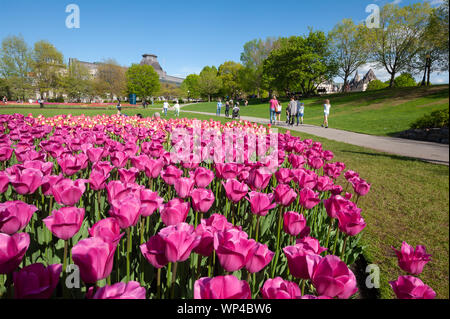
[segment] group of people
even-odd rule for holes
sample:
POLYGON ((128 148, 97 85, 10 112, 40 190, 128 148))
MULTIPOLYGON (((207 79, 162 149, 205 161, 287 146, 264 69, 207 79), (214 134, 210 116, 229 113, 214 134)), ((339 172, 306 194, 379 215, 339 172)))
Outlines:
MULTIPOLYGON (((296 126, 303 125, 304 121, 305 104, 296 97, 292 96, 288 105, 286 109, 286 124, 292 126, 294 125, 296 118, 296 126)), ((269 102, 270 118, 270 124, 276 124, 281 122, 282 105, 277 99, 275 95, 269 102)), ((324 119, 322 125, 322 127, 328 128, 328 119, 330 112, 331 105, 328 99, 324 101, 324 119)))
MULTIPOLYGON (((232 99, 225 101, 225 117, 230 117, 230 110, 232 107, 232 117, 233 119, 241 117, 240 116, 240 105, 239 101, 235 101, 234 103, 232 99)), ((221 115, 221 110, 223 106, 222 100, 220 99, 219 99, 217 104, 217 108, 216 115, 219 116, 221 115)), ((246 99, 244 102, 244 106, 248 106, 248 102, 246 99)))
MULTIPOLYGON (((180 105, 178 101, 178 99, 173 106, 175 114, 175 117, 179 117, 180 113, 180 105)), ((167 116, 168 110, 170 106, 170 105, 166 100, 163 104, 163 108, 164 116, 167 116)))

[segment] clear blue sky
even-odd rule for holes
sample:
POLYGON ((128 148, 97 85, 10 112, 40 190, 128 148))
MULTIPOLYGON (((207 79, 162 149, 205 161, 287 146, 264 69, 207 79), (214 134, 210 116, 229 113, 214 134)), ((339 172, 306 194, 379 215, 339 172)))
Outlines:
MULTIPOLYGON (((355 22, 363 21, 370 14, 365 12, 366 5, 373 3, 381 5, 389 1, 383 0, 281 0, 277 1, 271 0, 139 0, 66 0, 16 0, 14 1, 1 1, 0 40, 9 35, 22 35, 31 47, 38 40, 47 40, 54 44, 64 55, 66 60, 71 57, 90 62, 113 58, 121 64, 126 66, 140 62, 142 53, 152 53, 158 55, 162 67, 171 75, 185 76, 191 73, 197 73, 206 65, 219 65, 228 60, 239 61, 243 45, 249 40, 271 36, 286 36, 306 34, 309 26, 327 32, 337 23, 344 18, 352 18, 355 22), (81 13, 81 29, 67 29, 65 25, 66 18, 69 14, 65 12, 66 6, 71 3, 79 5, 81 13)), ((394 0, 402 5, 424 0, 394 0)), ((448 82, 448 74, 439 76, 445 78, 444 82, 448 82)), ((428 0, 437 4, 440 0, 428 0)), ((383 76, 381 70, 377 75, 383 76)))

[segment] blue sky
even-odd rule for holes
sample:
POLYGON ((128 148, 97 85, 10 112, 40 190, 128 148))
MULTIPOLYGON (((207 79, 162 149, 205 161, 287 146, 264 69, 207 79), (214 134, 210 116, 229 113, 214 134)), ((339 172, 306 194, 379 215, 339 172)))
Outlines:
MULTIPOLYGON (((319 1, 293 0, 183 0, 139 0, 89 0, 18 0, 14 1, 2 1, 2 12, 0 22, 0 40, 9 35, 21 34, 30 45, 39 40, 49 40, 64 54, 66 61, 70 56, 85 61, 101 61, 108 58, 113 58, 121 64, 126 66, 140 62, 143 53, 152 53, 158 55, 161 66, 171 75, 185 76, 191 73, 198 73, 206 65, 219 65, 228 60, 239 61, 243 46, 246 42, 256 38, 265 38, 269 36, 286 36, 306 34, 309 26, 327 32, 337 23, 344 18, 351 18, 357 22, 365 20, 368 15, 365 11, 367 5, 373 3, 381 6, 389 1, 383 0, 323 0, 319 1), (67 29, 65 23, 68 14, 64 10, 68 4, 77 4, 80 9, 80 29, 67 29)), ((448 74, 433 75, 433 82, 448 82, 448 74)), ((401 5, 411 4, 420 0, 394 0, 401 5)), ((386 76, 385 72, 379 70, 375 73, 382 78, 386 76)), ((442 0, 422 0, 437 4, 442 0)))

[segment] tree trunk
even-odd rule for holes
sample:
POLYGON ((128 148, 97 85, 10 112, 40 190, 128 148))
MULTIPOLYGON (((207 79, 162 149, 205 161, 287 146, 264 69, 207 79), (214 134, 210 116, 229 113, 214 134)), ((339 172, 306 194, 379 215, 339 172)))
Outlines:
POLYGON ((344 83, 342 89, 342 93, 346 93, 347 89, 348 81, 348 77, 347 74, 344 78, 344 83))
POLYGON ((428 65, 428 60, 427 58, 424 71, 423 78, 421 84, 421 86, 425 86, 426 84, 426 77, 428 65))
POLYGON ((394 85, 395 74, 394 70, 391 74, 391 80, 390 78, 389 88, 392 88, 394 85))
POLYGON ((211 102, 211 95, 208 95, 208 102, 211 102))
POLYGON ((430 86, 431 85, 430 81, 431 65, 432 64, 431 59, 429 59, 428 66, 427 81, 427 86, 430 86))

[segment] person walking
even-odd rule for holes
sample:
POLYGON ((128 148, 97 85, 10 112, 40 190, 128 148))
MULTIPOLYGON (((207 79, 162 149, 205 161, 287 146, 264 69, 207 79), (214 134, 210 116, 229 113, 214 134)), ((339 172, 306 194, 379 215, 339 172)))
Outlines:
POLYGON ((225 116, 228 118, 229 117, 230 103, 229 101, 226 101, 225 110, 225 116))
POLYGON ((217 108, 216 115, 220 117, 221 113, 222 104, 221 99, 219 99, 217 104, 217 108))
POLYGON ((179 117, 180 111, 180 105, 178 101, 177 100, 174 106, 175 116, 175 117, 179 117))
POLYGON ((168 102, 166 100, 163 104, 163 111, 165 116, 167 116, 168 109, 170 106, 168 102))
MULTIPOLYGON (((297 103, 294 96, 292 96, 290 102, 289 101, 290 115, 290 126, 292 126, 294 125, 294 121, 297 116, 297 103)), ((297 119, 298 121, 298 118, 297 119)))
POLYGON ((269 103, 270 105, 270 124, 275 123, 276 121, 276 109, 279 103, 275 95, 274 95, 270 101, 269 103))
POLYGON ((282 122, 281 121, 281 120, 282 104, 280 103, 278 103, 276 111, 276 115, 278 123, 282 122))
POLYGON ((323 127, 328 128, 328 120, 330 112, 331 104, 330 106, 330 102, 328 99, 324 101, 324 120, 322 126, 323 127))
POLYGON ((297 127, 299 124, 298 125, 299 119, 300 116, 301 124, 302 126, 304 122, 304 105, 305 107, 304 103, 300 103, 300 101, 298 106, 297 121, 297 127))

